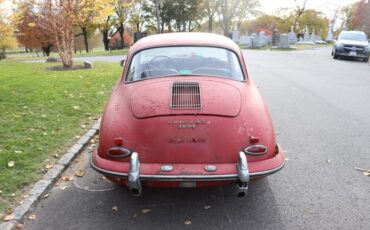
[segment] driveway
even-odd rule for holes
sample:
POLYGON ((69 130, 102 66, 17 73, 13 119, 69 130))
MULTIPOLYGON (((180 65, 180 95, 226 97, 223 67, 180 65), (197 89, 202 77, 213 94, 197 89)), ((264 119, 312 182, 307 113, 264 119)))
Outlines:
POLYGON ((89 150, 87 149, 65 175, 73 175, 76 170, 85 168, 86 174, 81 178, 75 178, 71 181, 62 181, 50 191, 50 196, 39 203, 34 212, 37 220, 25 220, 26 230, 56 229, 368 229, 370 225, 370 178, 354 168, 356 167, 370 169, 370 67, 368 63, 339 60, 333 60, 330 56, 330 48, 312 50, 283 52, 279 51, 245 51, 250 76, 255 80, 269 107, 274 122, 278 140, 286 151, 287 159, 286 167, 278 173, 251 184, 249 193, 245 199, 237 198, 232 187, 197 189, 144 189, 142 198, 132 197, 125 188, 115 186, 91 169, 88 164, 89 150))

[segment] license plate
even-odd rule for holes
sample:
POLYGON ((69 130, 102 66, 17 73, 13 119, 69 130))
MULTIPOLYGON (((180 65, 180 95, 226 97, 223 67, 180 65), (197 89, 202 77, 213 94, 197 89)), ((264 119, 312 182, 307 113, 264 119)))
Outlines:
POLYGON ((349 56, 356 56, 357 54, 357 52, 350 51, 349 56))
POLYGON ((179 182, 179 187, 182 188, 195 188, 196 186, 196 182, 179 182))

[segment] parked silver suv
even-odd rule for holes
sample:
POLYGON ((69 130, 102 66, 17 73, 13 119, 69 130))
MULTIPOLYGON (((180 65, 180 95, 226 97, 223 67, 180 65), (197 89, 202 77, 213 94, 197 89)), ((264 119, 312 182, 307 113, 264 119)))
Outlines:
POLYGON ((337 59, 338 57, 342 57, 361 58, 363 62, 368 62, 369 58, 370 49, 370 45, 367 37, 365 33, 361 31, 342 31, 339 36, 337 40, 335 40, 334 45, 332 51, 332 55, 334 59, 337 59))

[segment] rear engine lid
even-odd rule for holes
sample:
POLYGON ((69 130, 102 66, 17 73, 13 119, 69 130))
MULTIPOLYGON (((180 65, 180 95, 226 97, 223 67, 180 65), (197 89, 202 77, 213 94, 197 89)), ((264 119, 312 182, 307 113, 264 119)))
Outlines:
POLYGON ((198 115, 212 115, 234 117, 239 114, 241 105, 241 92, 235 87, 226 83, 215 81, 178 81, 163 81, 142 85, 135 89, 131 95, 131 106, 133 114, 138 118, 144 118, 157 116, 189 114, 198 115))

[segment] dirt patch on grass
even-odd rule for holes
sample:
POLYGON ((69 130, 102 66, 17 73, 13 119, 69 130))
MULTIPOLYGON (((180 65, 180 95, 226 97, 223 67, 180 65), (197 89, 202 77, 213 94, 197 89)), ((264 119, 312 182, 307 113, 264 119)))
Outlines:
POLYGON ((58 66, 60 65, 56 66, 47 67, 46 70, 51 71, 67 71, 78 70, 85 69, 83 65, 74 65, 71 67, 58 66))

